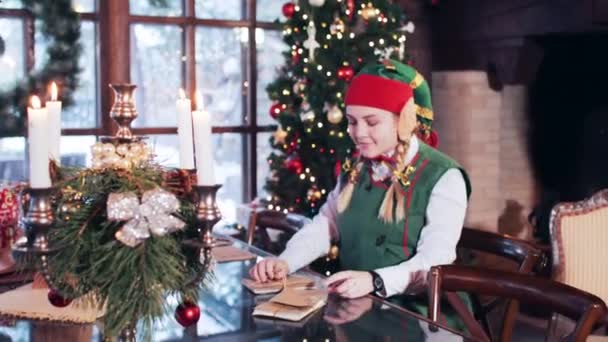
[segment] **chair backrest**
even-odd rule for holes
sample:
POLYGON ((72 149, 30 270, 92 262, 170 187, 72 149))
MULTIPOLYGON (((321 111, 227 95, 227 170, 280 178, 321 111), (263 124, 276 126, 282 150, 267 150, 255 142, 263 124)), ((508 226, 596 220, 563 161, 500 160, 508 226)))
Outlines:
POLYGON ((264 210, 258 211, 252 210, 248 224, 246 242, 253 245, 256 235, 258 236, 259 246, 264 250, 277 253, 285 247, 283 246, 275 246, 272 241, 267 229, 272 229, 280 231, 285 234, 287 238, 291 237, 309 221, 309 219, 302 215, 290 213, 286 214, 282 212, 271 210, 264 210))
POLYGON ((551 212, 550 227, 553 251, 554 279, 594 294, 608 302, 608 268, 605 263, 608 258, 608 201, 608 189, 599 192, 587 199, 579 202, 560 203, 555 206, 551 212))
POLYGON ((490 232, 464 227, 457 247, 488 253, 514 261, 518 263, 518 272, 523 273, 529 273, 543 261, 544 254, 541 247, 531 242, 515 238, 507 235, 490 232))
MULTIPOLYGON (((570 337, 577 342, 583 342, 596 324, 601 322, 608 311, 604 302, 598 297, 594 295, 564 284, 542 278, 524 274, 456 265, 432 266, 429 277, 429 318, 436 323, 440 313, 440 301, 442 292, 466 291, 482 295, 488 295, 508 298, 535 305, 541 305, 576 321, 576 325, 570 337)), ((474 336, 482 340, 488 340, 488 336, 474 336)))
MULTIPOLYGON (((546 255, 540 246, 528 241, 522 240, 506 235, 473 229, 464 227, 457 247, 469 250, 483 252, 514 261, 518 264, 518 272, 524 274, 529 274, 537 267, 543 267, 541 266, 546 260, 546 255)), ((510 340, 519 310, 519 306, 518 302, 509 299, 499 298, 482 303, 476 295, 473 299, 477 317, 482 323, 485 330, 492 340, 494 336, 488 317, 490 313, 500 304, 504 303, 506 307, 503 314, 501 336, 501 340, 510 340)))

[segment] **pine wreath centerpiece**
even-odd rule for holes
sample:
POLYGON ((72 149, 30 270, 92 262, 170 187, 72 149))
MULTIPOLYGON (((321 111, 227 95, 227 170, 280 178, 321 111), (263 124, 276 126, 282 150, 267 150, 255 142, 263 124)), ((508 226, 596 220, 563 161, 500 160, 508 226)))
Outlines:
MULTIPOLYGON (((0 92, 0 136, 10 136, 23 135, 25 127, 25 112, 29 94, 47 94, 47 85, 54 81, 62 87, 62 101, 64 108, 73 104, 73 93, 78 86, 78 76, 81 69, 79 65, 79 59, 82 51, 82 47, 79 41, 81 33, 80 28, 80 15, 73 10, 71 0, 23 0, 25 11, 41 22, 41 33, 49 43, 47 50, 48 60, 40 70, 29 74, 26 78, 9 90, 0 92)), ((0 56, 6 42, 0 39, 0 56)))
MULTIPOLYGON (((137 116, 131 95, 134 85, 112 85, 117 94, 111 115, 119 124, 121 136, 104 137, 92 149, 95 167, 82 169, 55 168, 54 223, 47 235, 51 253, 47 253, 45 258, 32 258, 26 261, 37 263, 50 287, 49 299, 55 306, 65 306, 74 298, 84 305, 95 305, 104 311, 104 336, 117 336, 133 329, 138 321, 143 323, 144 331, 150 332, 153 322, 176 308, 168 308, 166 297, 175 295, 195 314, 199 293, 210 280, 210 250, 197 248, 191 242, 200 239, 195 204, 192 198, 190 173, 183 170, 168 170, 155 163, 143 137, 131 136, 129 129, 130 122, 137 116)), ((179 324, 192 323, 194 316, 185 321, 179 316, 179 324)))

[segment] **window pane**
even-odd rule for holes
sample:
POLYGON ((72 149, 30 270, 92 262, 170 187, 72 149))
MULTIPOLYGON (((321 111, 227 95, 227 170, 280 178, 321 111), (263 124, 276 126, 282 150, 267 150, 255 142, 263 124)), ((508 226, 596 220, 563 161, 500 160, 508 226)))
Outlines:
POLYGON ((198 27, 196 33, 196 43, 197 87, 204 97, 204 101, 207 108, 212 115, 214 125, 242 125, 243 83, 246 79, 246 61, 244 57, 246 50, 246 43, 241 44, 241 28, 228 29, 218 28, 198 27))
POLYGON ((180 16, 183 14, 182 1, 176 0, 129 0, 130 9, 130 13, 134 15, 159 16, 180 16))
POLYGON ((90 167, 92 157, 90 148, 96 141, 96 136, 62 136, 60 144, 61 160, 62 166, 69 166, 90 167))
MULTIPOLYGON (((23 7, 22 0, 4 0, 0 1, 0 8, 11 8, 16 9, 21 8, 23 7)), ((6 31, 0 31, 4 33, 6 31)))
POLYGON ((257 198, 265 198, 267 194, 264 188, 265 182, 266 184, 266 179, 269 175, 270 169, 267 160, 268 157, 273 150, 269 142, 269 140, 273 133, 259 133, 257 139, 257 198))
MULTIPOLYGON (((62 112, 62 128, 91 128, 96 126, 97 120, 97 79, 96 75, 97 65, 97 46, 96 23, 89 21, 81 21, 81 38, 80 42, 83 48, 79 61, 79 65, 82 70, 79 76, 79 85, 73 95, 75 102, 72 106, 65 108, 62 112)), ((41 21, 36 21, 35 40, 35 63, 34 70, 39 71, 42 69, 49 59, 47 50, 48 46, 51 42, 42 35, 40 29, 41 25, 41 21)), ((59 91, 61 94, 61 87, 59 91)))
POLYGON ((176 102, 178 90, 182 85, 182 29, 177 26, 141 24, 132 24, 131 29, 131 81, 138 86, 135 92, 136 103, 139 116, 133 123, 133 127, 171 127, 176 126, 176 102))
POLYGON ((179 146, 178 139, 177 135, 148 135, 146 142, 155 154, 155 161, 161 165, 168 167, 179 167, 179 146))
POLYGON ((277 76, 276 69, 284 63, 283 51, 287 50, 287 45, 283 42, 281 32, 273 30, 264 30, 264 38, 261 42, 256 37, 257 49, 258 53, 257 58, 257 70, 258 74, 257 83, 257 121, 259 125, 277 124, 277 121, 272 118, 268 112, 272 102, 269 98, 265 90, 267 85, 275 80, 277 76))
POLYGON ((282 18, 282 14, 281 10, 286 1, 280 0, 256 0, 256 20, 258 21, 273 22, 275 19, 282 18))
POLYGON ((196 17, 200 18, 211 19, 238 20, 246 17, 242 15, 244 2, 240 0, 195 0, 195 9, 196 17))
POLYGON ((216 182, 222 185, 218 193, 218 203, 224 220, 231 222, 236 222, 236 207, 243 202, 243 178, 246 176, 242 174, 243 154, 243 136, 240 134, 214 134, 213 144, 215 163, 215 174, 216 182))
POLYGON ((22 137, 12 137, 8 138, 0 138, 0 181, 13 181, 26 179, 25 146, 25 139, 22 137))
POLYGON ((5 18, 0 18, 0 32, 5 44, 5 52, 0 58, 0 86, 0 91, 4 91, 13 88, 18 80, 24 77, 25 66, 24 59, 24 48, 23 23, 21 19, 5 18))
POLYGON ((95 12, 95 0, 72 0, 72 8, 77 12, 82 13, 95 12))

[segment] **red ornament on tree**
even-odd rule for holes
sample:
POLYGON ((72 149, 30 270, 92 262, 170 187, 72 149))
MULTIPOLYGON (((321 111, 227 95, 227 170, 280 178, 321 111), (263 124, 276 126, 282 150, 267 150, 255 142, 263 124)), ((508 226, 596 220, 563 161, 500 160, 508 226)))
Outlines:
POLYGON ((287 18, 292 18, 295 13, 295 4, 291 2, 287 2, 289 3, 285 3, 282 7, 282 11, 283 15, 287 18))
POLYGON ((271 116, 273 119, 277 119, 278 115, 284 110, 286 109, 286 105, 284 104, 278 103, 274 103, 270 108, 269 112, 271 116))
POLYGON ((340 160, 336 160, 336 162, 334 166, 334 176, 337 177, 340 175, 342 166, 340 160))
POLYGON ((303 165, 300 159, 298 158, 291 158, 293 159, 289 159, 286 163, 286 168, 291 172, 299 174, 302 173, 303 169, 303 165))
POLYGON ((49 301, 53 306, 62 308, 68 306, 72 301, 72 299, 65 298, 62 296, 56 291, 52 289, 48 291, 47 297, 49 301))
POLYGON ((292 64, 297 65, 300 61, 300 54, 296 52, 295 54, 292 54, 292 64))
POLYGON ((175 311, 175 318, 177 322, 181 325, 185 327, 195 324, 199 320, 200 316, 200 309, 198 305, 190 301, 186 301, 178 306, 175 311))
POLYGON ((352 20, 353 14, 354 16, 355 8, 355 1, 353 0, 347 0, 347 9, 349 10, 348 17, 349 20, 352 20))
POLYGON ((348 82, 352 79, 354 75, 354 71, 352 67, 348 66, 342 66, 338 68, 337 73, 337 77, 342 80, 348 82))

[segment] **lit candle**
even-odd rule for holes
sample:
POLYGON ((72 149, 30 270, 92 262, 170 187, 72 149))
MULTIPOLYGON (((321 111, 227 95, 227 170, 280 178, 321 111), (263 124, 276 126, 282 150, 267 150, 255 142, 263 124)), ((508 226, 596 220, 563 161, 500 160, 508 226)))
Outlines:
POLYGON ((180 165, 180 169, 194 169, 194 159, 193 142, 192 133, 193 135, 192 126, 191 101, 185 97, 184 89, 179 88, 179 97, 176 103, 176 105, 178 116, 178 125, 177 127, 179 143, 180 165))
POLYGON ((29 158, 29 166, 30 188, 47 188, 51 186, 51 181, 49 171, 48 125, 47 108, 41 108, 40 99, 36 96, 32 96, 31 101, 31 107, 28 108, 28 136, 29 158))
POLYGON ((197 185, 215 185, 214 167, 212 141, 211 118, 209 114, 204 108, 203 102, 201 94, 197 91, 196 98, 196 110, 192 112, 192 116, 194 132, 194 136, 196 160, 197 185))
POLYGON ((58 91, 56 83, 52 81, 51 88, 51 100, 46 102, 46 107, 48 115, 48 120, 49 134, 48 132, 49 143, 48 147, 49 149, 50 159, 54 160, 60 166, 60 150, 61 128, 61 116, 62 102, 57 100, 58 91))

